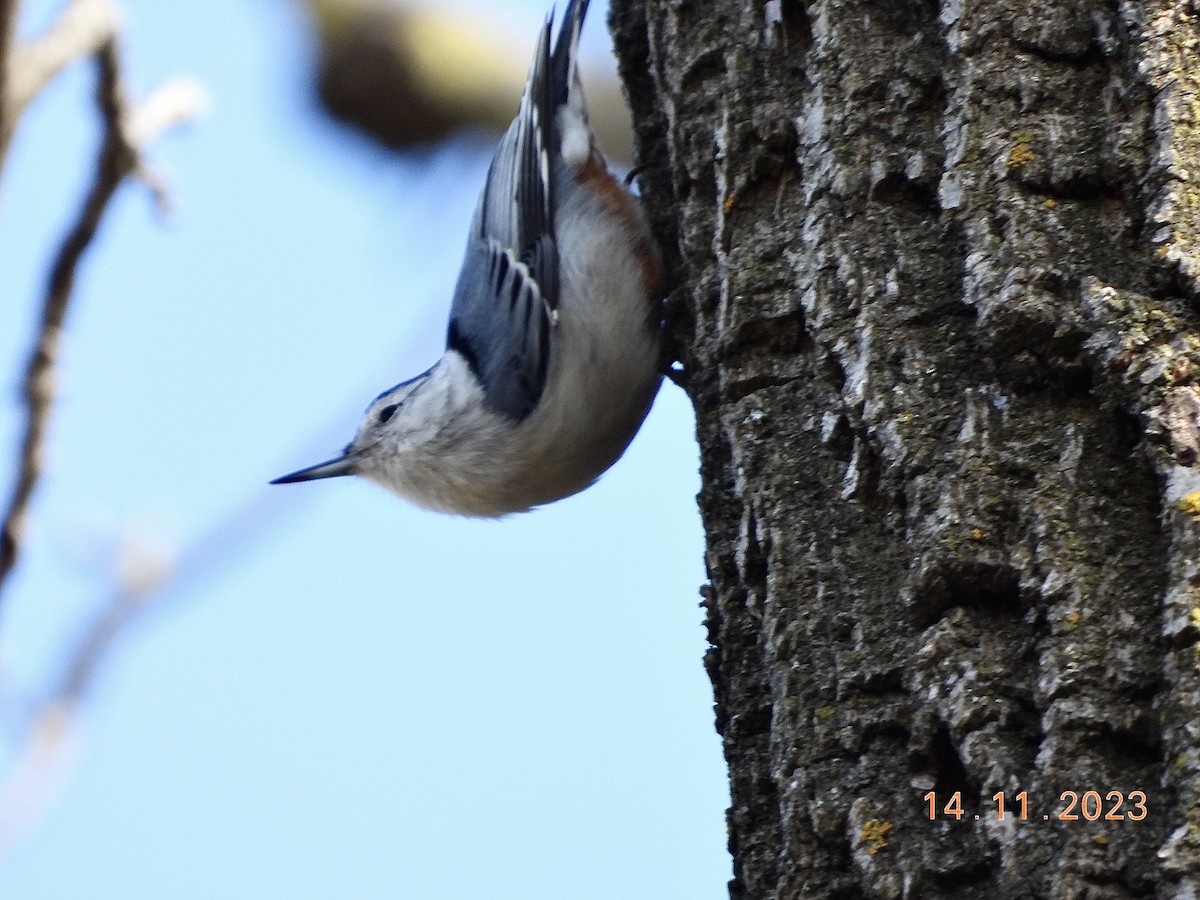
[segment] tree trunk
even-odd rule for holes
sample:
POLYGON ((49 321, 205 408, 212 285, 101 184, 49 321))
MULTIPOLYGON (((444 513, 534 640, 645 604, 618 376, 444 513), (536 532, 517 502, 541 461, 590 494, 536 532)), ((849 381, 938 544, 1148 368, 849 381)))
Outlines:
POLYGON ((708 552, 709 666, 731 779, 732 897, 1191 897, 1200 880, 1200 431, 1200 332, 1194 307, 1200 272, 1200 11, 1190 2, 947 0, 942 2, 614 0, 613 24, 639 132, 643 192, 677 284, 669 314, 698 420, 708 552))

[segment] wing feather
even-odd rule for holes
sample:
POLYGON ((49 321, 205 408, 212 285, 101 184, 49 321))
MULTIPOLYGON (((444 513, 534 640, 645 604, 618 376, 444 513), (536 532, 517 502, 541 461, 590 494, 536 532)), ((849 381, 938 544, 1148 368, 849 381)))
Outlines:
POLYGON ((476 212, 453 301, 448 332, 448 347, 461 353, 483 385, 486 401, 494 410, 520 420, 534 409, 544 389, 559 298, 559 260, 554 226, 556 163, 560 149, 554 113, 569 89, 564 80, 573 77, 572 57, 582 16, 573 0, 553 54, 550 42, 552 22, 549 17, 541 30, 529 81, 517 115, 496 150, 476 212))

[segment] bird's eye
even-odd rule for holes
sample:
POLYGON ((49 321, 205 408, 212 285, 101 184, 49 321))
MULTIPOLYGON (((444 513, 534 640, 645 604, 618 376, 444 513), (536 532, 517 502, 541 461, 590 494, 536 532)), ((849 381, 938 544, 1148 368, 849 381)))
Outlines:
POLYGON ((399 407, 399 404, 393 404, 385 407, 378 412, 378 424, 385 424, 390 420, 399 407))

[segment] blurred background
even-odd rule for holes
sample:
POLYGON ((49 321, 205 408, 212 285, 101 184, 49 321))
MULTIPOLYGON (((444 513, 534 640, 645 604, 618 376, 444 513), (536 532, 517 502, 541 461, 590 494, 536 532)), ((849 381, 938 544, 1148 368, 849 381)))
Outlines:
MULTIPOLYGON (((449 298, 495 134, 451 122, 415 136, 423 146, 398 153, 329 117, 317 103, 317 24, 326 36, 325 99, 351 120, 383 89, 355 74, 339 89, 334 40, 350 33, 335 7, 278 0, 210 0, 202 5, 120 0, 127 76, 138 93, 178 73, 196 77, 210 97, 207 116, 156 141, 147 155, 171 186, 177 209, 164 223, 141 185, 122 186, 81 269, 68 322, 45 475, 35 498, 21 557, 0 605, 0 898, 170 897, 663 898, 727 897, 726 780, 702 658, 706 644, 696 588, 705 580, 691 406, 669 383, 628 454, 591 490, 534 513, 489 523, 425 513, 352 479, 268 488, 269 478, 334 455, 350 437, 363 407, 381 390, 428 367, 442 351, 449 298)), ((49 266, 92 175, 99 131, 92 64, 69 68, 26 111, 0 181, 0 351, 6 388, 0 410, 1 472, 12 472, 24 416, 19 389, 49 266)), ((515 72, 502 120, 510 118, 545 6, 536 0, 453 8, 495 51, 449 46, 443 51, 515 72)), ((615 91, 603 1, 595 0, 584 36, 589 95, 615 91)), ((23 0, 18 36, 34 35, 54 20, 58 2, 23 0)))

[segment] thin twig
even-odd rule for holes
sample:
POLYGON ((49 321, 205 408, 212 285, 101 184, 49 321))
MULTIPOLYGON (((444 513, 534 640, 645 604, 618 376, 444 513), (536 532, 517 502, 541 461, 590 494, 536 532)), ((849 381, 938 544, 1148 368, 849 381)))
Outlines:
MULTIPOLYGON (((81 710, 103 669, 132 628, 147 615, 200 590, 235 567, 243 557, 251 555, 279 523, 293 520, 296 505, 311 502, 312 494, 267 489, 226 513, 173 558, 137 552, 137 544, 131 543, 116 555, 127 563, 116 567, 115 586, 98 604, 65 654, 62 675, 33 706, 26 725, 19 733, 13 759, 0 780, 0 864, 44 817, 69 784, 81 743, 81 710)), ((314 438, 302 456, 313 456, 337 440, 347 426, 339 417, 314 438)), ((379 382, 379 377, 364 378, 364 391, 379 382)), ((388 361, 398 354, 389 351, 388 361)))
POLYGON ((19 0, 0 0, 0 168, 22 113, 32 99, 69 64, 96 54, 103 45, 116 39, 120 18, 110 0, 69 0, 51 26, 42 34, 23 43, 15 42, 15 20, 19 0))
POLYGON ((13 760, 0 781, 0 864, 43 819, 70 782, 81 742, 81 708, 96 683, 98 673, 135 624, 153 609, 160 609, 166 601, 194 591, 229 569, 271 530, 273 523, 285 520, 285 512, 299 502, 270 490, 236 508, 204 534, 178 559, 134 559, 127 572, 117 574, 115 590, 98 606, 71 647, 62 675, 45 698, 39 701, 22 733, 13 760))
POLYGON ((95 179, 76 222, 63 241, 52 268, 34 347, 27 365, 23 391, 27 415, 17 480, 0 533, 0 589, 15 564, 30 500, 42 470, 43 448, 55 392, 54 375, 63 324, 71 296, 77 266, 96 232, 104 211, 120 182, 136 165, 136 155, 124 140, 120 118, 126 101, 118 76, 118 65, 115 47, 111 42, 97 54, 100 80, 98 98, 105 122, 105 134, 95 179))
POLYGON ((15 126, 17 115, 11 107, 9 83, 11 74, 16 21, 19 4, 18 0, 0 0, 0 169, 2 169, 6 149, 15 126))
POLYGON ((93 182, 76 221, 63 240, 51 270, 34 348, 28 360, 24 385, 26 420, 16 481, 0 532, 0 598, 8 576, 17 562, 28 507, 41 474, 45 440, 55 393, 55 371, 62 329, 80 261, 94 237, 111 198, 125 178, 142 170, 141 147, 156 134, 155 127, 165 127, 195 115, 199 99, 195 88, 172 94, 180 107, 169 114, 159 108, 141 120, 129 106, 122 80, 118 47, 115 38, 104 43, 95 54, 98 70, 97 102, 103 116, 104 136, 93 182))
POLYGON ((11 765, 9 774, 0 788, 0 856, 6 855, 33 827, 53 804, 56 797, 70 782, 76 733, 75 725, 68 710, 57 705, 46 705, 30 725, 27 740, 11 765))
MULTIPOLYGON (((97 104, 102 116, 103 139, 92 184, 75 222, 62 241, 51 268, 34 345, 27 364, 24 385, 26 417, 15 484, 0 532, 0 596, 18 559, 29 506, 41 475, 45 441, 55 394, 55 372, 61 336, 79 266, 117 189, 127 177, 138 176, 151 187, 161 209, 166 205, 166 189, 142 159, 142 148, 163 130, 199 115, 204 104, 203 92, 194 81, 181 79, 165 83, 138 109, 131 108, 121 78, 121 63, 117 41, 118 18, 109 0, 71 0, 47 33, 21 47, 12 46, 17 0, 0 0, 0 167, 19 115, 34 96, 71 61, 93 55, 98 68, 97 104)), ((30 723, 27 745, 0 789, 0 848, 9 846, 50 803, 55 789, 65 784, 77 707, 113 644, 161 585, 155 580, 123 583, 84 632, 59 686, 30 723)))
POLYGON ((30 101, 68 65, 97 53, 102 46, 113 41, 119 30, 120 19, 116 9, 109 0, 70 0, 47 30, 38 36, 13 46, 8 67, 7 101, 14 120, 18 118, 30 101))

